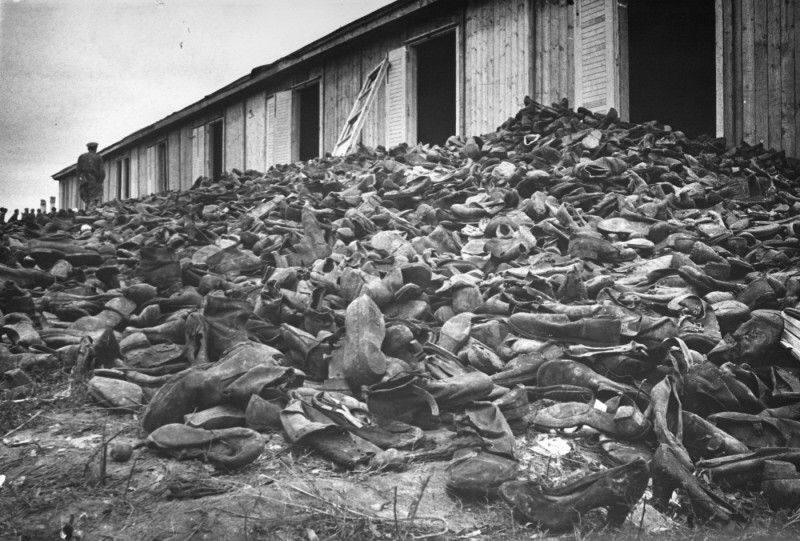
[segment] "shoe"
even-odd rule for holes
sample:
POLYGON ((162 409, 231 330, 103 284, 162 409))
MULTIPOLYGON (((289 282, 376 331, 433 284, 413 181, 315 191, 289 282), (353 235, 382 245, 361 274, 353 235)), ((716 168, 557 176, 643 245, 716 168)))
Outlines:
POLYGON ((180 287, 182 276, 181 269, 179 261, 175 260, 171 250, 163 246, 145 246, 141 248, 141 257, 138 272, 143 281, 157 288, 162 291, 168 290, 174 287, 180 287))
POLYGON ((686 265, 679 268, 678 271, 679 276, 684 279, 687 283, 696 288, 702 296, 710 292, 717 291, 725 291, 737 293, 744 289, 741 285, 736 283, 720 280, 713 278, 698 268, 686 265))
POLYGON ((237 427, 241 427, 245 425, 245 412, 234 406, 227 404, 223 404, 209 409, 195 412, 184 416, 184 424, 194 428, 201 428, 207 430, 216 430, 237 427))
POLYGON ((0 289, 0 312, 6 314, 14 312, 23 313, 28 315, 34 317, 36 313, 36 307, 33 298, 29 292, 20 288, 13 280, 9 280, 3 283, 2 289, 0 289))
POLYGON ((264 399, 257 395, 251 395, 249 402, 245 411, 245 427, 261 432, 277 430, 281 430, 282 428, 280 417, 281 412, 287 404, 287 400, 283 398, 275 398, 268 400, 264 399))
POLYGON ((795 465, 788 462, 765 460, 763 468, 762 481, 761 485, 764 496, 770 508, 774 511, 781 509, 795 509, 800 503, 800 474, 797 470, 795 465))
POLYGON ((734 300, 725 300, 710 305, 713 311, 719 324, 720 332, 724 335, 734 332, 739 326, 750 318, 751 311, 747 305, 741 302, 734 300))
POLYGON ((195 362, 217 362, 228 348, 248 341, 246 326, 248 321, 252 314, 252 306, 248 301, 229 298, 224 296, 210 295, 205 298, 202 314, 194 313, 191 324, 188 320, 184 320, 184 327, 185 343, 190 346, 190 351, 195 362))
POLYGON ((566 343, 576 343, 595 346, 609 346, 619 344, 621 335, 621 321, 616 318, 599 318, 585 319, 578 321, 570 321, 567 316, 559 314, 554 315, 518 312, 508 317, 508 324, 511 331, 522 337, 545 341, 550 340, 566 343))
POLYGON ((511 387, 518 384, 529 385, 536 383, 538 369, 548 359, 543 356, 532 354, 522 354, 515 357, 504 365, 503 369, 491 375, 492 381, 497 385, 507 387, 511 387))
POLYGON ((263 452, 265 443, 263 437, 253 430, 241 427, 216 430, 206 430, 192 427, 182 424, 167 424, 149 434, 146 441, 148 446, 178 459, 197 458, 208 462, 224 470, 230 470, 242 467, 255 461, 263 452))
POLYGON ((531 425, 541 430, 561 429, 588 426, 614 437, 624 440, 638 439, 643 437, 653 428, 650 423, 635 406, 620 406, 615 413, 609 413, 597 409, 591 404, 568 402, 553 405, 536 411, 531 417, 531 425))
POLYGON ((366 294, 362 294, 348 305, 345 318, 345 336, 343 348, 343 368, 344 376, 353 392, 360 392, 361 387, 372 385, 380 381, 386 373, 386 359, 381 349, 385 334, 384 320, 381 311, 372 299, 366 294))
POLYGON ((97 376, 93 376, 87 384, 87 390, 90 396, 100 405, 113 411, 130 412, 139 412, 145 403, 145 399, 143 391, 139 385, 123 380, 97 376))
POLYGON ((637 459, 640 459, 648 463, 653 459, 653 451, 650 445, 645 442, 639 441, 619 441, 615 438, 604 434, 600 434, 598 439, 601 450, 610 460, 616 464, 621 465, 630 463, 637 459))
POLYGON ((756 449, 768 447, 800 447, 800 422, 772 417, 734 412, 721 412, 709 416, 708 420, 723 431, 745 444, 751 449, 756 449))
POLYGON ((522 521, 536 523, 543 529, 558 531, 574 528, 581 520, 582 516, 593 509, 602 508, 607 509, 607 524, 612 527, 620 527, 632 509, 642 496, 648 484, 649 476, 648 466, 642 459, 636 459, 631 463, 588 475, 582 479, 554 488, 547 488, 536 482, 530 481, 511 481, 501 484, 498 491, 502 499, 511 506, 516 517, 522 521))
POLYGON ((39 270, 26 268, 14 268, 0 264, 0 280, 5 282, 12 281, 24 289, 33 289, 39 287, 46 289, 55 283, 55 277, 51 274, 39 270))
POLYGON ((597 393, 609 392, 623 394, 629 397, 647 399, 646 393, 634 387, 613 381, 600 375, 587 366, 579 362, 566 359, 556 359, 545 362, 541 365, 537 373, 537 386, 544 386, 566 385, 582 387, 591 390, 597 393))
POLYGON ((423 445, 424 433, 420 428, 398 421, 381 417, 369 412, 365 404, 352 397, 333 392, 321 392, 314 395, 312 399, 313 405, 340 426, 385 450, 391 448, 403 450, 413 450, 423 445))
POLYGON ((749 320, 744 323, 731 335, 731 339, 719 342, 708 354, 708 359, 712 362, 720 365, 726 362, 737 364, 758 362, 763 360, 771 350, 779 344, 784 328, 783 320, 780 312, 776 310, 754 310, 749 320))
POLYGON ((484 498, 496 496, 498 488, 505 482, 514 480, 518 474, 519 466, 516 460, 481 450, 464 449, 456 452, 453 459, 446 469, 446 478, 445 485, 447 490, 460 496, 475 498, 484 498))
POLYGON ((303 399, 293 398, 280 414, 281 421, 285 435, 290 442, 297 443, 310 446, 328 458, 336 464, 347 469, 352 469, 361 464, 367 463, 375 456, 381 452, 381 448, 339 426, 322 412, 303 399))
POLYGON ((653 484, 653 504, 656 509, 666 509, 675 489, 680 488, 685 492, 689 499, 692 511, 696 518, 702 523, 707 523, 723 525, 733 520, 741 519, 739 513, 722 498, 715 493, 698 478, 693 476, 691 470, 683 463, 670 445, 662 443, 655 453, 651 467, 653 484))
POLYGON ((147 405, 141 419, 142 427, 145 432, 149 433, 164 425, 184 422, 184 416, 198 410, 208 409, 221 403, 222 395, 215 382, 202 370, 196 368, 192 368, 173 376, 162 386, 158 390, 147 405))
POLYGON ((684 410, 682 414, 683 422, 683 444, 693 461, 740 454, 748 453, 749 449, 746 445, 696 414, 684 410))
POLYGON ((634 249, 619 245, 614 244, 604 238, 587 234, 580 234, 570 239, 567 254, 571 257, 604 263, 619 263, 633 261, 638 255, 634 249))

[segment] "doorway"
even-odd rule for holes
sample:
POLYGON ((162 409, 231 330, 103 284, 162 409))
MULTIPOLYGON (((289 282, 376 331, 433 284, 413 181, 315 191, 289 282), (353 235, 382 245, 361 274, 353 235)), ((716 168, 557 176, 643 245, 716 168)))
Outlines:
POLYGON ((654 2, 646 0, 630 0, 627 5, 628 17, 629 89, 630 121, 637 123, 654 120, 671 126, 673 130, 681 131, 691 138, 704 134, 714 136, 716 132, 716 80, 715 9, 714 0, 671 0, 667 2, 654 2))
POLYGON ((166 142, 158 143, 156 150, 156 192, 159 193, 167 190, 167 146, 166 142))
POLYGON ((298 120, 297 124, 299 133, 297 133, 298 149, 298 159, 302 161, 308 160, 319 156, 320 130, 320 86, 318 82, 297 90, 295 96, 298 102, 297 109, 298 120))
POLYGON ((416 80, 417 140, 423 143, 443 145, 449 137, 456 133, 456 109, 457 105, 456 72, 456 32, 448 32, 445 34, 420 43, 414 47, 416 59, 416 80))
POLYGON ((223 124, 223 120, 219 119, 208 124, 208 170, 212 180, 218 180, 222 177, 223 169, 223 151, 224 145, 223 124))

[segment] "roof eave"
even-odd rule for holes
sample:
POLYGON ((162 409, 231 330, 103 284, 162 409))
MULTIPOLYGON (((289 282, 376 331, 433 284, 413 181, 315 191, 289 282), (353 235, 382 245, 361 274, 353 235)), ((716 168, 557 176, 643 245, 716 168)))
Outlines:
MULTIPOLYGON (((270 64, 255 68, 247 75, 240 78, 198 101, 162 119, 127 136, 121 140, 103 149, 100 153, 105 155, 117 152, 135 143, 139 140, 155 132, 163 130, 184 119, 196 114, 267 80, 278 73, 325 52, 343 43, 404 17, 441 0, 398 0, 348 24, 270 64)), ((64 173, 66 169, 53 176, 64 173)))

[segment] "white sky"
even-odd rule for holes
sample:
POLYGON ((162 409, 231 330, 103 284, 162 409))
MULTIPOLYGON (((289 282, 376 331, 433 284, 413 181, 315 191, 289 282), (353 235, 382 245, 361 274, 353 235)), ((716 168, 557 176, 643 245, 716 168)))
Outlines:
POLYGON ((74 162, 89 141, 98 141, 101 150, 133 132, 187 106, 244 75, 254 68, 274 61, 352 21, 391 2, 387 0, 0 0, 0 206, 11 208, 38 207, 40 199, 58 195, 57 183, 50 176, 74 162))

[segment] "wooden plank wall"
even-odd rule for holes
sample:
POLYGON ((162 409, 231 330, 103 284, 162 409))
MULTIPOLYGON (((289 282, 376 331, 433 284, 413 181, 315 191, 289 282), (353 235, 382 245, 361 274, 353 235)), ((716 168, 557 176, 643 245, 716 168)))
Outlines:
POLYGON ((266 156, 266 97, 264 92, 260 92, 246 100, 245 109, 245 170, 255 170, 261 172, 265 172, 266 156))
POLYGON ((139 174, 138 161, 138 147, 132 147, 130 150, 130 197, 135 198, 144 195, 139 192, 138 183, 139 174))
POLYGON ((193 181, 197 179, 198 177, 207 175, 205 166, 206 160, 206 156, 205 125, 195 127, 192 131, 192 150, 191 155, 192 159, 191 174, 193 181))
POLYGON ((612 28, 612 23, 609 19, 608 0, 578 0, 576 4, 578 12, 576 28, 576 89, 575 106, 582 106, 605 113, 613 103, 614 53, 612 38, 609 34, 612 28))
POLYGON ((574 78, 575 74, 574 53, 575 10, 571 0, 533 0, 533 37, 534 41, 533 98, 541 103, 548 104, 567 98, 572 103, 574 96, 574 78))
MULTIPOLYGON (((468 135, 485 133, 493 130, 510 116, 514 115, 522 106, 524 96, 535 93, 535 85, 531 80, 531 68, 534 64, 534 55, 530 48, 531 27, 530 2, 523 0, 480 1, 472 0, 467 4, 464 26, 464 34, 466 42, 464 58, 464 108, 465 130, 468 135)), ((547 89, 551 85, 549 75, 546 81, 547 89)), ((536 0, 537 6, 544 0, 536 0)), ((554 86, 562 84, 556 80, 554 86)))
POLYGON ((191 124, 187 124, 180 127, 179 131, 180 137, 180 153, 179 157, 180 163, 179 189, 184 190, 190 188, 193 182, 192 173, 192 136, 193 130, 191 124))
POLYGON ((358 49, 353 49, 339 56, 336 61, 327 66, 323 73, 322 84, 322 102, 325 119, 322 137, 324 150, 332 149, 338 136, 357 97, 363 81, 362 76, 367 73, 361 70, 363 61, 361 53, 358 49), (333 140, 331 144, 326 143, 333 140))
POLYGON ((408 125, 408 109, 407 100, 411 91, 408 87, 407 66, 409 54, 406 47, 402 47, 389 52, 389 59, 390 65, 387 73, 385 86, 386 120, 386 131, 384 143, 388 148, 407 141, 408 125))
POLYGON ((102 198, 103 202, 116 199, 117 190, 116 190, 119 180, 117 177, 117 159, 112 160, 105 160, 105 164, 106 176, 104 186, 104 190, 102 198))
POLYGON ((137 155, 138 178, 137 187, 137 192, 140 196, 144 196, 150 193, 148 190, 150 178, 150 171, 147 164, 147 147, 151 142, 139 145, 137 155))
POLYGON ((781 149, 795 157, 800 156, 800 133, 797 127, 800 96, 800 42, 795 33, 800 20, 800 10, 793 0, 722 0, 717 3, 717 17, 722 19, 721 53, 723 60, 723 122, 724 134, 732 144, 744 141, 750 144, 762 143, 766 148, 781 149))
POLYGON ((266 168, 267 168, 275 164, 275 134, 276 112, 275 104, 276 100, 275 96, 273 95, 266 98, 266 122, 265 126, 266 136, 265 146, 266 154, 266 168))
POLYGON ((172 190, 181 190, 181 134, 180 130, 173 130, 168 134, 167 141, 167 174, 168 176, 167 189, 172 190))
MULTIPOLYGON (((407 41, 453 22, 461 21, 461 11, 457 10, 446 17, 434 17, 415 22, 379 35, 353 46, 353 53, 348 52, 328 58, 324 64, 322 89, 325 107, 322 112, 324 128, 322 140, 323 151, 329 151, 334 147, 339 134, 345 123, 363 83, 363 78, 392 51, 404 46, 407 41), (331 109, 328 104, 336 104, 331 109)), ((386 80, 378 89, 375 101, 366 116, 361 136, 361 142, 365 145, 373 147, 386 144, 387 121, 386 116, 387 107, 386 80)), ((395 143, 408 138, 399 135, 392 138, 395 143)), ((403 133, 407 133, 407 128, 403 128, 403 133)))
POLYGON ((150 194, 159 191, 156 180, 157 162, 157 144, 147 147, 145 154, 146 166, 146 186, 144 193, 150 194))
POLYGON ((223 127, 223 142, 224 150, 222 170, 230 172, 234 169, 244 170, 245 166, 245 131, 244 102, 238 102, 226 108, 224 116, 223 127))
POLYGON ((293 93, 290 89, 276 93, 274 139, 274 160, 276 164, 284 164, 291 163, 292 133, 293 93))
MULTIPOLYGON (((386 128, 386 95, 385 84, 385 78, 377 89, 372 106, 368 112, 362 130, 361 138, 363 143, 373 147, 379 144, 384 144, 386 128)), ((361 80, 363 85, 363 77, 386 58, 388 52, 382 47, 373 45, 364 48, 362 55, 362 75, 361 80)), ((331 146, 325 149, 332 148, 344 123, 334 126, 335 137, 331 146)), ((395 45, 399 47, 402 43, 398 39, 387 46, 395 45)), ((327 135, 324 141, 329 141, 327 135)))

